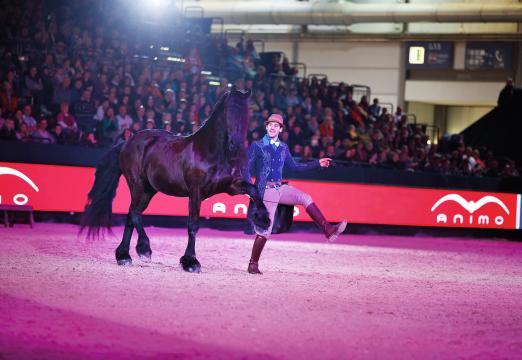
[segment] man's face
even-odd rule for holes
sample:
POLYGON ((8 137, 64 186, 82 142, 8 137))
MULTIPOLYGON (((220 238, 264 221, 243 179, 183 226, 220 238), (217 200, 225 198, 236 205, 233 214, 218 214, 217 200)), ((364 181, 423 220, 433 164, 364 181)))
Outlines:
POLYGON ((266 130, 270 138, 274 138, 278 136, 283 130, 283 129, 278 123, 274 122, 269 122, 266 126, 266 130))

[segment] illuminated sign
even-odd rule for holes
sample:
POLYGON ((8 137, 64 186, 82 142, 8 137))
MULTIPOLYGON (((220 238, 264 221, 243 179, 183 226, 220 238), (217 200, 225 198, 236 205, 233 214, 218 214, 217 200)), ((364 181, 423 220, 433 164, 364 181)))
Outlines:
POLYGON ((418 42, 408 42, 407 47, 408 59, 406 65, 408 69, 422 68, 423 69, 446 68, 444 69, 452 68, 453 64, 453 43, 449 42, 424 42, 420 41, 418 42))
POLYGON ((409 49, 409 64, 423 64, 425 59, 425 48, 423 47, 415 46, 411 46, 409 49))
POLYGON ((514 48, 514 44, 510 42, 466 42, 466 50, 465 67, 470 70, 491 69, 513 69, 514 48))
MULTIPOLYGON (((520 229, 521 206, 519 194, 411 188, 407 187, 325 182, 305 180, 292 180, 292 184, 311 195, 328 220, 333 222, 346 218, 352 223, 382 224, 393 225, 505 229, 520 229)), ((28 204, 38 211, 82 212, 87 201, 87 195, 94 181, 94 168, 0 162, 0 203, 9 204, 28 204)), ((202 202, 201 217, 232 218, 245 218, 249 199, 246 195, 231 196, 224 194, 218 194, 202 202)), ((188 198, 172 197, 158 193, 151 202, 145 213, 153 215, 186 216, 188 212, 188 198)), ((130 194, 125 180, 121 178, 113 206, 114 213, 126 214, 130 203, 130 194)), ((311 221, 302 207, 296 206, 294 212, 294 220, 299 221, 311 221)))

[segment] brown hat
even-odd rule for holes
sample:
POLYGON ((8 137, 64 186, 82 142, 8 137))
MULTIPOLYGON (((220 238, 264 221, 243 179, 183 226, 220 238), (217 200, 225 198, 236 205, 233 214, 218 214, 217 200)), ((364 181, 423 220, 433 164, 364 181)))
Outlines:
POLYGON ((281 115, 277 114, 271 114, 268 119, 265 121, 265 125, 268 125, 268 123, 273 122, 277 123, 282 127, 284 127, 284 123, 283 118, 281 115))

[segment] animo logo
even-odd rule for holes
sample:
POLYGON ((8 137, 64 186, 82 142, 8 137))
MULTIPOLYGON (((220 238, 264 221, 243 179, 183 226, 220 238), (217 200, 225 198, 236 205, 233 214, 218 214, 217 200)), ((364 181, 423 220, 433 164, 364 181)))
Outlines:
MULTIPOLYGON (((217 202, 212 204, 212 213, 217 214, 215 213, 219 213, 226 214, 227 210, 227 205, 221 202, 217 202)), ((234 214, 238 215, 241 210, 242 214, 246 215, 247 211, 247 206, 244 204, 235 204, 234 207, 234 214)))
MULTIPOLYGON (((37 186, 28 176, 21 172, 15 169, 8 167, 0 167, 0 175, 12 175, 19 178, 23 180, 27 183, 37 192, 39 192, 39 188, 37 186)), ((17 205, 26 205, 29 199, 26 194, 18 193, 13 196, 13 202, 17 205)), ((0 204, 2 204, 2 196, 0 193, 0 204)))
MULTIPOLYGON (((227 214, 227 204, 220 202, 216 202, 212 204, 212 213, 214 214, 219 213, 223 214, 227 214)), ((233 208, 233 212, 236 216, 237 215, 241 212, 243 215, 247 215, 247 209, 248 209, 247 205, 239 203, 236 203, 233 208)), ((294 217, 298 216, 300 212, 298 208, 294 206, 293 215, 294 217)))
MULTIPOLYGON (((454 214, 450 221, 454 224, 467 224, 472 225, 476 224, 481 225, 489 225, 491 215, 486 213, 474 217, 474 213, 487 204, 491 203, 499 205, 505 213, 509 215, 510 211, 507 207, 501 200, 494 196, 488 195, 483 197, 477 201, 468 201, 458 194, 448 194, 439 199, 431 208, 431 212, 434 212, 441 204, 451 201, 456 202, 470 214, 465 218, 464 214, 458 213, 454 214)), ((438 223, 442 223, 447 224, 449 220, 447 214, 441 212, 437 214, 436 221, 438 223)), ((494 223, 499 226, 503 224, 505 220, 503 215, 498 215, 493 218, 494 223)))

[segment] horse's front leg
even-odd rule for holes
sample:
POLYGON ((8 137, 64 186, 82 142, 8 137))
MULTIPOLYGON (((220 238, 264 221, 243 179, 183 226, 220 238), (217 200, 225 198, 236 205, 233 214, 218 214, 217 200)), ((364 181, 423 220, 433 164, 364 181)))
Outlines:
POLYGON ((199 220, 201 201, 201 195, 198 188, 197 191, 193 191, 189 197, 189 206, 188 229, 188 241, 185 253, 180 259, 180 263, 185 271, 193 273, 201 273, 201 266, 196 257, 195 247, 196 235, 199 229, 199 220))
POLYGON ((232 185, 231 190, 229 194, 233 195, 240 194, 247 194, 252 200, 254 204, 255 209, 252 220, 256 226, 264 230, 268 229, 270 225, 270 217, 262 198, 260 194, 255 185, 242 180, 238 180, 232 185))

